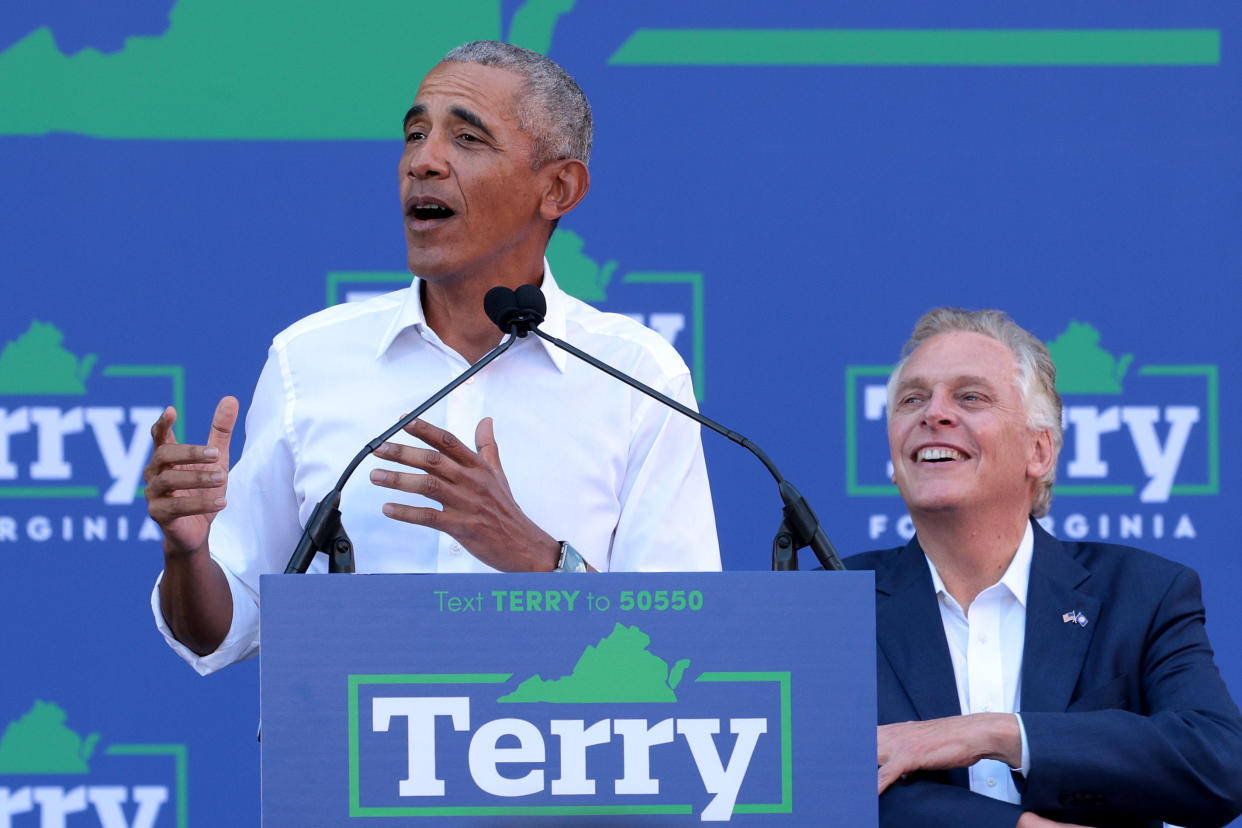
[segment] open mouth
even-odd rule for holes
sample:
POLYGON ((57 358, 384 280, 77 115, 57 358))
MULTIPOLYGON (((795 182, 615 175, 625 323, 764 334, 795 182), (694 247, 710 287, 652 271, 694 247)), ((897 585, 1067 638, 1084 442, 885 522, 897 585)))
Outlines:
POLYGON ((917 462, 940 463, 963 460, 967 459, 966 455, 955 449, 942 446, 933 446, 919 449, 916 453, 915 458, 917 462))
POLYGON ((447 219, 455 215, 455 211, 440 202, 430 199, 417 199, 407 204, 405 215, 418 221, 433 221, 447 219))

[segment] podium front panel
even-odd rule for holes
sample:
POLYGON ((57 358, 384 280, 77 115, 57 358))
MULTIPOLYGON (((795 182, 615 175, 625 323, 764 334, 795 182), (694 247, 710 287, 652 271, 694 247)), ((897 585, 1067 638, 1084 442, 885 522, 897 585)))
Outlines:
POLYGON ((667 825, 722 821, 756 825, 874 825, 876 820, 874 591, 872 572, 272 576, 262 577, 262 804, 264 826, 369 825, 667 825))

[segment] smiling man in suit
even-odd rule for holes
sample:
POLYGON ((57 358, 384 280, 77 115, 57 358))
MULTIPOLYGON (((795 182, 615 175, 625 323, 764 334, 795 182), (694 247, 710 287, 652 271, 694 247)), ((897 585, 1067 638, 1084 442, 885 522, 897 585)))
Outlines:
POLYGON ((882 826, 1159 826, 1162 820, 1186 826, 1222 826, 1242 811, 1242 720, 1217 671, 1205 631, 1199 580, 1192 570, 1137 549, 1107 544, 1057 541, 1033 520, 1047 514, 1061 438, 1061 407, 1048 348, 1001 312, 937 309, 921 317, 888 384, 888 429, 895 479, 917 531, 908 546, 855 556, 846 562, 851 569, 875 569, 878 643, 878 781, 882 826))

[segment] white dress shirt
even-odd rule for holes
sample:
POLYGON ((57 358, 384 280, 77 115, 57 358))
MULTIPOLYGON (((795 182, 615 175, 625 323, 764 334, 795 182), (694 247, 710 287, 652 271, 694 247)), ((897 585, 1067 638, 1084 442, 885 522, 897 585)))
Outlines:
MULTIPOLYGON (((1033 529, 1028 521, 1025 533, 1009 566, 1000 580, 977 595, 966 613, 946 589, 934 564, 927 558, 954 671, 960 707, 963 714, 999 712, 1016 714, 1020 709, 1021 676, 1027 593, 1034 540, 1033 529)), ((1011 768, 1001 761, 984 759, 969 767, 970 788, 973 792, 1016 804, 1022 800, 1011 776, 1011 768)), ((1018 715, 1022 746, 1022 766, 1016 770, 1025 775, 1030 765, 1024 727, 1018 715)))
MULTIPOLYGON (((533 522, 557 539, 568 541, 598 570, 696 571, 720 569, 718 543, 698 424, 534 336, 527 336, 425 414, 424 420, 448 430, 473 449, 475 428, 482 417, 492 416, 501 461, 516 502, 533 522)), ((338 305, 302 319, 275 337, 246 418, 246 444, 228 480, 228 505, 211 524, 211 553, 227 575, 233 598, 233 622, 227 637, 215 653, 199 658, 172 637, 158 605, 158 583, 151 600, 156 623, 173 649, 203 675, 259 652, 259 575, 283 571, 311 512, 361 447, 469 367, 465 359, 444 344, 425 322, 417 277, 410 288, 361 302, 338 305)), ((354 543, 357 572, 493 572, 446 534, 384 517, 381 504, 395 501, 440 508, 436 502, 371 484, 368 473, 376 467, 399 468, 372 456, 362 463, 344 489, 341 504, 344 525, 354 543)), ((622 315, 602 313, 559 290, 545 261, 542 289, 549 307, 542 328, 689 406, 695 406, 691 378, 679 354, 657 334, 622 315)), ((310 571, 326 572, 326 556, 317 554, 310 571)), ((418 442, 401 431, 393 441, 418 442)))

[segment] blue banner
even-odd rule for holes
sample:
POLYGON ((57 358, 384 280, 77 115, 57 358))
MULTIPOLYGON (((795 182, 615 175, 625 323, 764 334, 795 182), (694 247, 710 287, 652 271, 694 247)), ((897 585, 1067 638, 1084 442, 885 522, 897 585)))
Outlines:
MULTIPOLYGON (((916 317, 932 306, 1001 307, 1051 345, 1060 369, 1067 433, 1048 525, 1058 536, 1135 544, 1192 566, 1203 576, 1208 629, 1227 684, 1242 690, 1242 578, 1228 525, 1242 480, 1222 459, 1239 454, 1227 413, 1242 404, 1239 298, 1242 78, 1231 48, 1242 34, 1242 7, 1226 0, 871 3, 464 0, 451 4, 143 0, 122 4, 7 4, 0 14, 0 214, 5 300, 0 306, 0 552, 7 566, 0 599, 6 674, 0 697, 0 804, 18 827, 61 812, 68 827, 117 824, 167 826, 258 823, 258 667, 250 662, 202 680, 173 657, 153 630, 147 596, 162 562, 158 530, 147 518, 140 487, 155 412, 175 403, 180 437, 202 442, 219 396, 235 393, 246 404, 273 334, 309 312, 407 282, 396 177, 401 120, 425 71, 450 47, 474 38, 501 38, 548 53, 574 75, 593 102, 597 132, 590 194, 561 224, 547 254, 562 286, 599 307, 633 315, 671 340, 692 370, 702 411, 758 442, 807 496, 842 554, 903 543, 913 529, 888 475, 881 385, 916 317), (22 728, 53 745, 43 764, 24 758, 22 728)), ((781 512, 776 489, 754 457, 709 433, 703 436, 726 569, 765 570, 781 512)))

